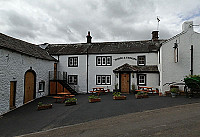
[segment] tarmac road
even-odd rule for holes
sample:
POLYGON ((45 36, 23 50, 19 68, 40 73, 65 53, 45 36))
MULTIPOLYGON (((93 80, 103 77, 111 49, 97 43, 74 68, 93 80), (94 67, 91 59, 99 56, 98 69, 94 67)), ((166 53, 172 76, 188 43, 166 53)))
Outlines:
POLYGON ((24 135, 24 136, 29 137, 41 137, 45 136, 52 137, 149 137, 154 136, 175 137, 200 137, 200 103, 192 103, 194 104, 189 104, 158 109, 126 114, 107 118, 92 121, 79 124, 76 124, 71 126, 67 126, 46 131, 24 135))

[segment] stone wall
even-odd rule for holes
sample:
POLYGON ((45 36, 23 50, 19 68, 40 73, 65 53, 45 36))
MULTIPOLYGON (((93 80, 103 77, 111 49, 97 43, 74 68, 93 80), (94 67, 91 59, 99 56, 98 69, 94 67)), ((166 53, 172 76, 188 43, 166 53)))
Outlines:
POLYGON ((22 106, 23 105, 24 95, 24 80, 25 72, 31 68, 36 74, 36 98, 42 97, 43 96, 48 95, 49 83, 49 71, 53 71, 53 61, 51 61, 39 59, 18 53, 14 52, 4 49, 0 49, 0 84, 1 82, 0 91, 0 115, 9 111, 10 91, 10 81, 16 81, 16 102, 15 100, 16 107, 22 106), (39 82, 41 82, 42 81, 46 82, 45 83, 45 90, 46 91, 38 93, 39 87, 39 82))

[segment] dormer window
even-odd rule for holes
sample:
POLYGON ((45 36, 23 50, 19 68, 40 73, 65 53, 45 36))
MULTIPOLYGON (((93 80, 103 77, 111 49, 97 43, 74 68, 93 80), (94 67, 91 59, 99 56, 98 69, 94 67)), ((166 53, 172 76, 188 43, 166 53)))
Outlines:
POLYGON ((146 60, 145 56, 138 56, 137 59, 138 66, 145 66, 146 64, 146 60))

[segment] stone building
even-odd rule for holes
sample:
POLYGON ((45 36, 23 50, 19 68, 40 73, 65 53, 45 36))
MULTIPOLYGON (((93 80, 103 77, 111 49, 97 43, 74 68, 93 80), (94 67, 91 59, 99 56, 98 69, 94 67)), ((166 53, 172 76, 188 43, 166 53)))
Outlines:
POLYGON ((49 76, 48 78, 49 71, 52 71, 54 67, 53 66, 56 60, 52 57, 43 49, 36 45, 25 42, 21 40, 10 37, 0 33, 0 114, 7 112, 12 109, 23 105, 36 98, 43 96, 48 95, 49 81, 49 76))

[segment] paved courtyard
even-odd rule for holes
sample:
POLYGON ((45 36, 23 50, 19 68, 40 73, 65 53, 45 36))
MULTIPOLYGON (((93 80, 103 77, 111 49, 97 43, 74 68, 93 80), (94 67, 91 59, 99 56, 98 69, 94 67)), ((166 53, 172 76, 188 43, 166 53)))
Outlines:
POLYGON ((101 95, 102 101, 97 103, 88 103, 88 95, 78 95, 76 96, 78 100, 78 105, 72 106, 64 106, 64 104, 57 103, 50 97, 44 97, 36 100, 15 110, 4 115, 0 119, 0 130, 1 136, 13 136, 26 134, 41 131, 43 131, 58 127, 72 125, 99 119, 122 115, 131 113, 142 112, 147 110, 151 110, 169 107, 180 105, 195 103, 200 103, 200 98, 195 98, 189 99, 181 96, 177 98, 166 97, 150 96, 150 98, 142 99, 135 99, 134 95, 132 94, 127 95, 127 100, 112 100, 112 93, 109 94, 101 95), (44 103, 53 103, 53 108, 48 110, 37 111, 36 108, 38 102, 42 101, 44 103))

